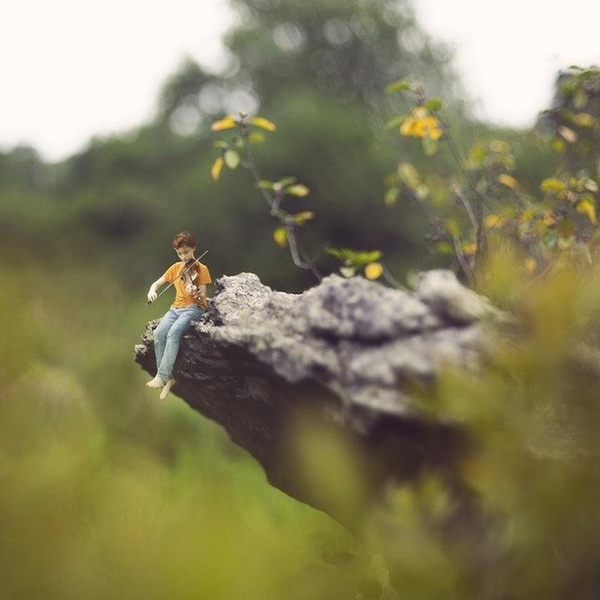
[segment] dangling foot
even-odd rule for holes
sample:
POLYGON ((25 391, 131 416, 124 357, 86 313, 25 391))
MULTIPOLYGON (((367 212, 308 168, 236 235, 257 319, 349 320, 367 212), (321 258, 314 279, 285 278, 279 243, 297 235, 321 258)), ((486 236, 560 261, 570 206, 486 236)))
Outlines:
POLYGON ((166 383, 161 391, 160 395, 160 399, 163 399, 167 397, 167 396, 170 392, 170 390, 175 383, 175 379, 174 378, 170 378, 166 383))
POLYGON ((146 386, 152 388, 163 388, 166 384, 156 375, 152 380, 146 383, 146 386))

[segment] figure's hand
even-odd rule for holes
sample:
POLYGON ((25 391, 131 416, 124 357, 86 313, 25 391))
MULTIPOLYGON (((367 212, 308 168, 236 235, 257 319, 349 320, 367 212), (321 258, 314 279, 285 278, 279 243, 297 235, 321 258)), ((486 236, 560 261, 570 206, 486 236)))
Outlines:
POLYGON ((150 302, 151 303, 155 301, 157 297, 157 293, 155 289, 151 287, 147 295, 148 302, 150 302))

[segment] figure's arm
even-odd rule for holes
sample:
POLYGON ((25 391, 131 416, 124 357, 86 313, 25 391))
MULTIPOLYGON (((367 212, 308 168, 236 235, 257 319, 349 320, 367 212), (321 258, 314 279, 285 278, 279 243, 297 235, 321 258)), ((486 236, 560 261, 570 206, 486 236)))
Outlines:
POLYGON ((164 285, 168 281, 162 276, 151 284, 147 296, 149 302, 154 302, 156 299, 158 294, 157 293, 158 289, 164 285))

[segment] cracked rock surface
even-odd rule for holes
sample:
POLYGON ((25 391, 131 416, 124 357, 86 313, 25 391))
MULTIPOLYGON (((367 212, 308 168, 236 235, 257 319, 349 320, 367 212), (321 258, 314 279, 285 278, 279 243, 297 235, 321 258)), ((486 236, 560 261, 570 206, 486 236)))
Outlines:
MULTIPOLYGON (((433 390, 441 367, 447 362, 475 373, 487 356, 485 320, 496 313, 486 300, 462 286, 451 272, 440 270, 423 273, 414 292, 397 291, 359 277, 346 279, 333 275, 300 295, 270 290, 252 272, 219 278, 208 312, 184 334, 174 373, 177 383, 172 391, 196 410, 224 427, 234 442, 248 450, 263 467, 270 482, 295 497, 332 513, 319 499, 319 495, 299 479, 289 459, 286 444, 291 419, 305 409, 321 423, 352 438, 356 450, 370 466, 371 490, 375 497, 388 478, 405 478, 422 463, 444 467, 461 447, 461 434, 454 427, 424 418, 414 390, 433 390)), ((152 333, 158 321, 151 321, 135 352, 135 360, 153 376, 156 369, 152 333)))

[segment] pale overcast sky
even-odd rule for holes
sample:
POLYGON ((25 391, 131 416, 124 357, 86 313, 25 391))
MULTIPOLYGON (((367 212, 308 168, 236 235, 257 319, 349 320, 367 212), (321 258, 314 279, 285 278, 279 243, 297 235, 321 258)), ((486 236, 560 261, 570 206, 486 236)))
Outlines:
MULTIPOLYGON (((220 39, 232 22, 227 0, 105 0, 91 3, 80 0, 21 0, 5 3, 0 12, 0 150, 6 150, 21 142, 35 146, 46 160, 60 160, 83 148, 90 137, 133 128, 151 118, 161 85, 187 55, 216 70, 224 61, 220 39)), ((456 51, 456 63, 469 95, 479 103, 480 114, 490 120, 516 126, 531 126, 538 111, 548 106, 556 71, 572 64, 600 65, 600 44, 598 40, 599 0, 574 0, 557 4, 543 0, 413 0, 421 25, 431 34, 449 43, 456 51)))

